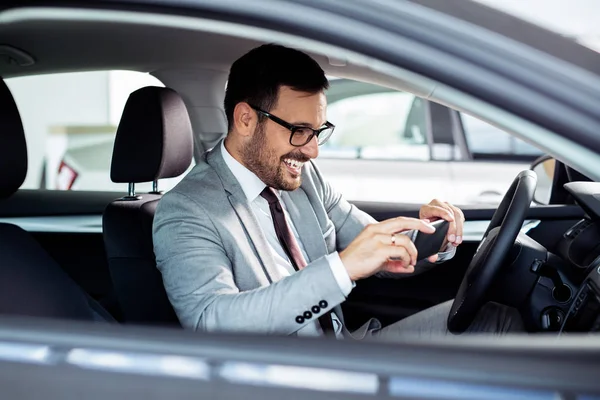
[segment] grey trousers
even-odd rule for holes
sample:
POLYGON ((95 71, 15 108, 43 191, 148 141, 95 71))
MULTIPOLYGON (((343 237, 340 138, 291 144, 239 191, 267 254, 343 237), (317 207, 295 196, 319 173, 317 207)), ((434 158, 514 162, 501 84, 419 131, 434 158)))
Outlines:
MULTIPOLYGON (((451 334, 447 328, 447 320, 453 302, 452 300, 437 305, 412 315, 393 324, 372 332, 372 339, 382 339, 386 341, 408 337, 432 337, 451 334)), ((517 310, 497 303, 489 303, 484 305, 478 313, 466 333, 474 333, 503 334, 511 332, 524 332, 523 323, 517 310)))

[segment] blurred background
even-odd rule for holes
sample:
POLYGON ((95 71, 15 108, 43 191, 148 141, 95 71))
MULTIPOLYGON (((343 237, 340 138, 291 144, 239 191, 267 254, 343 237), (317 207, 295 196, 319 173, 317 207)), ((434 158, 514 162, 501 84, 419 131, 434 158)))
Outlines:
MULTIPOLYGON (((328 119, 336 125, 336 130, 330 141, 323 146, 317 162, 331 183, 350 200, 415 203, 422 204, 436 197, 460 205, 493 205, 498 203, 515 175, 542 154, 539 150, 499 129, 473 117, 424 100, 411 94, 366 83, 331 77, 331 84, 328 94, 328 119)), ((96 190, 126 192, 126 186, 111 183, 109 173, 114 137, 125 102, 132 91, 148 85, 164 86, 159 80, 148 74, 130 71, 90 71, 7 79, 7 83, 13 93, 22 116, 27 137, 30 167, 23 188, 57 190, 96 190)), ((600 11, 600 0, 477 0, 480 2, 554 31, 596 51, 600 51, 600 25, 596 22, 600 11)), ((181 177, 161 183, 161 190, 167 190, 175 185, 181 177)), ((139 191, 150 190, 151 183, 137 187, 139 191)))

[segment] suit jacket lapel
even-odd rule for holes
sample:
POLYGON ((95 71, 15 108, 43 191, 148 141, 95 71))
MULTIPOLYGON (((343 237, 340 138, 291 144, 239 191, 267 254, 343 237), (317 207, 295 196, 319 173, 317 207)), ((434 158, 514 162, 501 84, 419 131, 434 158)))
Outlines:
POLYGON ((292 221, 296 229, 307 254, 309 258, 309 263, 327 254, 327 250, 319 223, 308 198, 303 190, 300 188, 290 192, 282 192, 282 198, 292 221))
POLYGON ((228 198, 230 203, 244 227, 249 238, 255 249, 256 254, 261 263, 265 273, 272 283, 284 278, 277 268, 274 260, 271 254, 271 250, 247 199, 241 187, 227 166, 221 154, 221 143, 219 142, 207 155, 207 161, 215 170, 219 176, 223 184, 224 189, 228 192, 228 198))

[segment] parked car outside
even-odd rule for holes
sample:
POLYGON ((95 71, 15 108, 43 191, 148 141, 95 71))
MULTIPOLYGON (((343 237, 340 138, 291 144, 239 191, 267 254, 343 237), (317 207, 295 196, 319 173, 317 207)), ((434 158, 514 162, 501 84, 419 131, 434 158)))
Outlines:
POLYGON ((498 204, 516 174, 529 166, 531 162, 542 154, 540 150, 481 120, 411 94, 373 84, 344 79, 332 79, 328 94, 328 119, 336 124, 336 132, 321 149, 317 163, 333 185, 351 200, 385 202, 391 203, 400 201, 419 204, 437 197, 456 204, 498 204))

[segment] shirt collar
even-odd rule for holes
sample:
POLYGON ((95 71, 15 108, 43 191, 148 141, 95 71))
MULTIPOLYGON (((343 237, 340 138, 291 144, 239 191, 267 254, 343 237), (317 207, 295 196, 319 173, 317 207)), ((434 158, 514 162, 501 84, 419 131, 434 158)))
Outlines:
POLYGON ((224 144, 224 139, 221 143, 221 153, 226 164, 240 185, 245 195, 250 202, 254 201, 260 194, 266 186, 257 176, 238 161, 229 153, 224 144))

